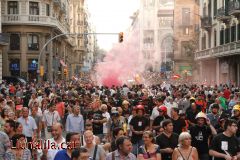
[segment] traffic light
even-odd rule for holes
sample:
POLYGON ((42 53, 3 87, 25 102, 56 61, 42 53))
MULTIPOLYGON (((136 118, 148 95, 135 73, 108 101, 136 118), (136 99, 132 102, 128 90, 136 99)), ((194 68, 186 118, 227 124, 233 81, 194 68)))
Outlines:
POLYGON ((123 32, 120 32, 119 35, 119 43, 122 43, 123 41, 123 32))
POLYGON ((44 74, 44 66, 40 66, 40 76, 43 76, 44 74))

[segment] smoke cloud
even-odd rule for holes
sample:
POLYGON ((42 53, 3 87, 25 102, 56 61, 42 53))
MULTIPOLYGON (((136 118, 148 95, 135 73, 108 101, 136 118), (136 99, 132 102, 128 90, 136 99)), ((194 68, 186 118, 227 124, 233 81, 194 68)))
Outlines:
POLYGON ((140 49, 139 51, 140 46, 139 37, 139 32, 140 31, 136 30, 127 35, 124 35, 124 39, 123 43, 115 44, 111 50, 107 53, 103 61, 96 66, 96 71, 97 81, 99 85, 104 85, 110 87, 113 85, 118 86, 125 84, 130 80, 133 80, 136 76, 137 75, 144 71, 144 64, 142 59, 141 61, 140 49))

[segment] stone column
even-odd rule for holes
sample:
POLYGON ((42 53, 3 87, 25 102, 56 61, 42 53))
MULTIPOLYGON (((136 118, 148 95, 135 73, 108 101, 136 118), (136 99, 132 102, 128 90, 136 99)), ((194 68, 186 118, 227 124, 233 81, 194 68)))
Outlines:
POLYGON ((21 42, 20 47, 21 51, 20 60, 20 75, 25 78, 28 79, 28 67, 27 52, 28 48, 27 48, 28 46, 27 33, 21 33, 21 42))
POLYGON ((2 47, 2 56, 3 60, 2 64, 4 67, 2 69, 2 74, 5 76, 10 75, 9 70, 9 66, 8 51, 8 46, 4 47, 2 47))
POLYGON ((217 58, 216 61, 216 84, 219 85, 220 83, 220 65, 219 58, 217 58))

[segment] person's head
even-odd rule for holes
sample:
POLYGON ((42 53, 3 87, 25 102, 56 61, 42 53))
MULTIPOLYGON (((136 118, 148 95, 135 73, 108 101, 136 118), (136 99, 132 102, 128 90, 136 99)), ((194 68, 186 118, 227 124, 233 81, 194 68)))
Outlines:
POLYGON ((179 136, 178 142, 179 142, 180 147, 185 146, 190 146, 191 144, 191 135, 187 132, 182 132, 179 136))
POLYGON ((12 120, 7 120, 4 126, 4 130, 8 135, 14 132, 15 130, 15 122, 12 120))
POLYGON ((176 117, 179 116, 179 108, 175 107, 174 106, 171 110, 171 115, 172 117, 176 117))
POLYGON ((171 120, 169 119, 167 119, 162 122, 162 126, 165 132, 166 131, 168 133, 172 133, 173 131, 173 124, 171 120))
POLYGON ((137 114, 140 118, 141 117, 144 115, 144 110, 145 112, 144 106, 140 105, 139 104, 136 108, 137 114))
POLYGON ((85 126, 85 130, 88 130, 93 131, 93 128, 91 123, 86 123, 85 126))
POLYGON ((203 126, 206 122, 207 118, 205 113, 201 112, 200 112, 196 115, 196 119, 197 123, 199 126, 203 126))
POLYGON ((79 148, 80 146, 80 134, 75 132, 69 132, 71 133, 67 133, 66 138, 66 143, 72 147, 69 147, 69 149, 79 148))
POLYGON ((159 106, 163 104, 163 98, 159 96, 159 97, 156 98, 155 101, 154 101, 157 106, 159 106))
POLYGON ((84 138, 87 145, 90 145, 94 143, 94 142, 93 139, 94 141, 94 136, 92 131, 88 130, 87 129, 84 133, 84 138))
POLYGON ((107 112, 108 108, 106 104, 102 104, 101 106, 101 110, 103 113, 107 112))
POLYGON ((62 137, 62 132, 63 128, 62 124, 59 123, 55 123, 52 127, 52 137, 56 140, 61 137, 62 137))
POLYGON ((124 130, 122 128, 118 127, 116 128, 114 128, 113 133, 113 137, 116 139, 122 136, 124 136, 124 130))
POLYGON ((117 109, 119 116, 122 116, 123 110, 121 107, 118 107, 117 109))
POLYGON ((1 113, 1 117, 3 118, 7 118, 8 116, 9 111, 8 110, 7 108, 4 108, 1 113))
POLYGON ((227 119, 225 122, 224 126, 224 130, 229 132, 229 133, 233 135, 236 134, 238 128, 237 123, 238 122, 232 119, 227 119))
POLYGON ((31 113, 32 115, 36 115, 38 111, 38 107, 37 106, 33 106, 32 109, 31 113))
POLYGON ((12 141, 12 147, 16 147, 16 149, 25 149, 26 145, 26 138, 24 134, 15 134, 14 136, 13 134, 12 141))
POLYGON ((233 111, 234 117, 239 117, 240 115, 240 105, 236 105, 233 107, 233 111))
POLYGON ((81 148, 77 148, 73 150, 71 156, 71 160, 89 160, 90 155, 87 149, 83 147, 79 147, 81 148))
POLYGON ((161 116, 167 115, 167 107, 165 106, 160 106, 158 109, 160 117, 161 116))
POLYGON ((23 114, 21 115, 25 118, 27 118, 29 114, 29 109, 27 107, 23 107, 22 112, 23 114))
POLYGON ((79 106, 75 106, 74 105, 73 110, 74 115, 79 115, 80 111, 80 107, 79 106))
POLYGON ((137 115, 136 108, 137 107, 133 107, 131 113, 132 111, 132 115, 135 116, 137 115))
POLYGON ((211 106, 211 112, 214 114, 218 114, 219 110, 219 104, 215 103, 211 106))
POLYGON ((121 136, 123 137, 119 137, 116 141, 116 146, 119 151, 121 151, 122 154, 127 155, 130 153, 131 153, 132 149, 132 144, 129 138, 125 136, 121 136))
POLYGON ((21 123, 19 122, 15 122, 15 132, 18 134, 22 134, 23 132, 23 127, 21 123))
POLYGON ((8 119, 10 120, 14 120, 15 118, 15 113, 11 111, 11 112, 8 113, 8 119))
POLYGON ((127 109, 129 105, 129 102, 126 100, 125 99, 122 103, 123 108, 126 108, 127 109))
POLYGON ((48 105, 48 109, 51 113, 52 112, 55 110, 55 104, 52 102, 51 101, 48 105))
POLYGON ((195 111, 197 108, 196 103, 191 103, 191 109, 195 111))
POLYGON ((153 143, 155 142, 154 135, 151 131, 145 131, 143 134, 143 138, 144 144, 148 144, 153 143))

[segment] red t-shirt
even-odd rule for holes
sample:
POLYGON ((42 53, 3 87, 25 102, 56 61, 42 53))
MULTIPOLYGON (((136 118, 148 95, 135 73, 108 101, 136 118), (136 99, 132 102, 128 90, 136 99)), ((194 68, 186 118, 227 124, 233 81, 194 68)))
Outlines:
POLYGON ((65 116, 63 115, 63 113, 64 115, 63 110, 65 106, 64 107, 64 102, 61 102, 56 104, 56 109, 60 116, 61 117, 65 116))

